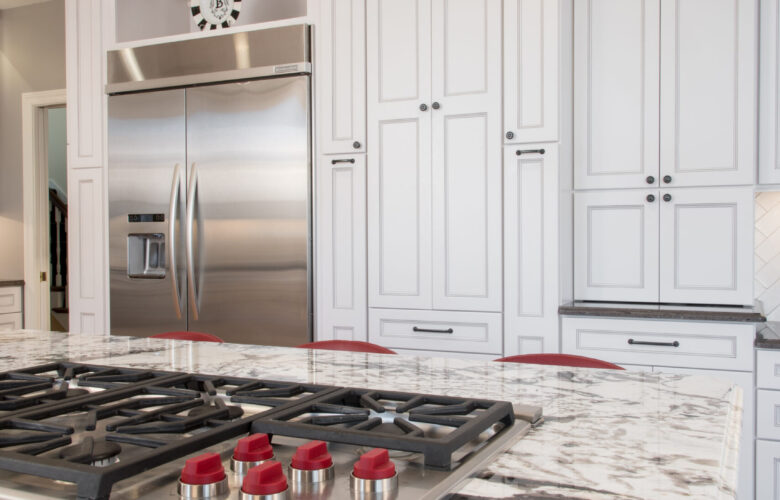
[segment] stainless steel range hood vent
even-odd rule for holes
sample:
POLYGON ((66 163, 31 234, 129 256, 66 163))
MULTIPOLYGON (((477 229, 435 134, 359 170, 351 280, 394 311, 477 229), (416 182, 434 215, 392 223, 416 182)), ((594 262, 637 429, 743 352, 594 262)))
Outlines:
POLYGON ((306 25, 296 25, 208 37, 182 41, 109 51, 107 55, 107 79, 106 92, 112 94, 173 87, 300 73, 309 73, 311 69, 310 27, 306 25))

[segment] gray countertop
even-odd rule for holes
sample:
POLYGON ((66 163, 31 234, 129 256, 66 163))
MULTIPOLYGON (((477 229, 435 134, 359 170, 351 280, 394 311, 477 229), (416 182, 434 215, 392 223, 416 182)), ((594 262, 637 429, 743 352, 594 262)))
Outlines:
POLYGON ((0 288, 5 287, 23 286, 24 284, 24 280, 4 280, 0 279, 0 288))
POLYGON ((623 318, 635 318, 681 320, 744 322, 765 322, 766 318, 759 303, 751 307, 727 306, 703 306, 668 304, 643 304, 604 302, 590 302, 574 301, 561 305, 558 310, 560 315, 592 316, 623 318))
POLYGON ((759 328, 756 335, 755 343, 755 347, 769 349, 780 349, 780 322, 776 321, 768 321, 759 328))

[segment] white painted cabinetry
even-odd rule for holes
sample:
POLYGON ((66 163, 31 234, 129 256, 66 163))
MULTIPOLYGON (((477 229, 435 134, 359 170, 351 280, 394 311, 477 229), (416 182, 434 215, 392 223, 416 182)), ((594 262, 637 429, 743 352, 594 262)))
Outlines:
POLYGON ((756 419, 757 423, 756 436, 756 499, 780 499, 780 351, 768 349, 758 349, 756 353, 756 374, 757 396, 756 419))
POLYGON ((504 0, 503 18, 504 26, 504 134, 506 143, 552 142, 558 140, 559 88, 559 2, 546 0, 504 0))
POLYGON ((780 442, 761 440, 756 440, 756 498, 763 500, 780 500, 780 442))
POLYGON ((366 230, 366 187, 365 154, 322 156, 318 158, 316 175, 317 183, 317 268, 318 275, 316 333, 317 340, 367 340, 366 230))
POLYGON ((318 92, 319 112, 319 153, 334 154, 365 151, 366 120, 365 109, 366 68, 365 45, 365 0, 322 0, 320 7, 320 21, 316 29, 315 72, 318 92))
POLYGON ((780 184, 780 73, 780 6, 780 2, 776 0, 762 0, 760 16, 761 23, 760 30, 761 37, 760 50, 759 115, 759 183, 766 184, 780 184))
POLYGON ((523 146, 505 146, 504 151, 504 317, 505 355, 546 352, 559 352, 558 329, 558 282, 557 278, 558 260, 558 144, 528 144, 523 146))
POLYGON ((0 287, 0 331, 7 330, 17 330, 22 328, 22 288, 18 286, 0 287))

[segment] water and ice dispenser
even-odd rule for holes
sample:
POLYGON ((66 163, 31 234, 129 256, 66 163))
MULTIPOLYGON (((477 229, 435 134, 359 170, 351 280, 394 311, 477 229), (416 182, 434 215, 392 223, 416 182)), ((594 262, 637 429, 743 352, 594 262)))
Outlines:
POLYGON ((129 234, 127 240, 127 251, 128 261, 127 265, 128 277, 132 278, 147 279, 163 279, 166 275, 166 262, 165 235, 162 233, 145 233, 141 234, 129 234))

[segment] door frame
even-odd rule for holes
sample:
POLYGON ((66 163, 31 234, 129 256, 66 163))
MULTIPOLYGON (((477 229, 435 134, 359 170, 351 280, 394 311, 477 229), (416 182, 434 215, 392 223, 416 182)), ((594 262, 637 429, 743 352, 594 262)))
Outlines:
POLYGON ((50 297, 49 292, 50 282, 48 232, 48 163, 47 141, 48 123, 45 108, 66 106, 66 89, 58 89, 49 91, 22 93, 23 194, 24 248, 24 327, 32 329, 50 329, 50 297), (41 280, 41 272, 46 272, 46 281, 41 280))

